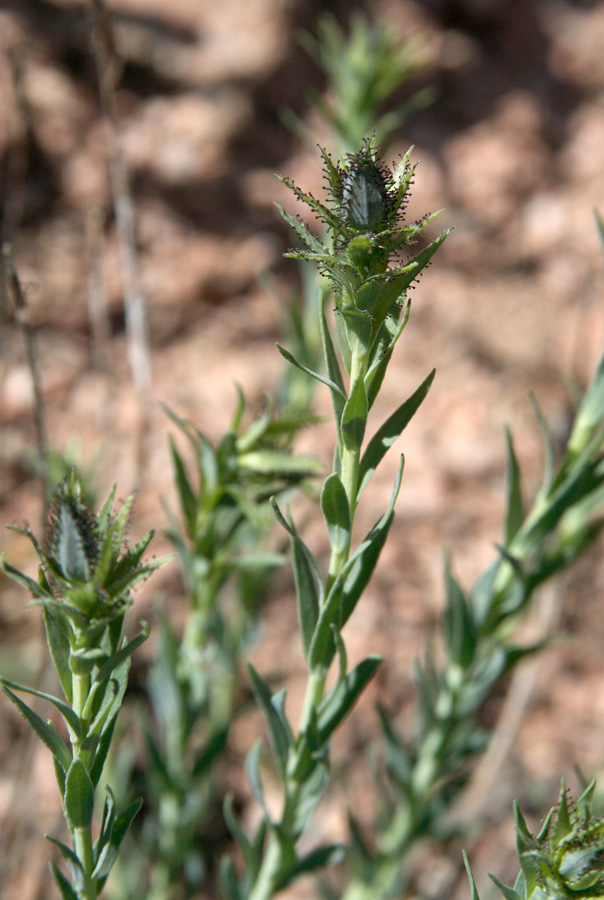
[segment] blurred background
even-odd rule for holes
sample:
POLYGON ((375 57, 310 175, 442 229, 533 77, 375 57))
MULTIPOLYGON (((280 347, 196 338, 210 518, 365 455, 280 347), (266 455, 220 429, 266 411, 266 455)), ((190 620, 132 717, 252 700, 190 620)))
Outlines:
MULTIPOLYGON (((110 30, 115 62, 113 106, 99 93, 90 5, 72 0, 3 0, 0 4, 0 238, 10 244, 36 346, 46 441, 59 457, 77 462, 100 500, 114 481, 120 496, 139 491, 132 538, 156 528, 155 554, 165 552, 163 496, 174 506, 168 435, 172 427, 156 401, 193 420, 213 439, 224 431, 235 407, 237 382, 257 409, 282 380, 284 364, 273 343, 284 340, 284 298, 299 290, 300 268, 281 256, 293 241, 273 202, 299 212, 274 174, 283 174, 320 197, 323 175, 316 144, 341 152, 316 102, 330 103, 324 72, 307 50, 326 12, 346 30, 359 11, 389 27, 400 43, 413 41, 411 75, 389 98, 386 109, 407 111, 384 149, 388 162, 414 145, 412 159, 419 162, 408 217, 445 207, 430 236, 451 224, 455 229, 415 292, 410 323, 390 369, 381 408, 400 402, 436 365, 436 384, 401 442, 407 461, 397 519, 372 585, 349 629, 351 662, 370 652, 384 653, 387 661, 370 695, 336 741, 337 766, 350 768, 348 787, 331 796, 320 827, 342 837, 341 805, 353 789, 361 810, 369 788, 361 751, 376 729, 372 702, 379 698, 403 717, 413 701, 411 665, 439 618, 443 545, 449 546, 457 575, 466 585, 490 560, 501 531, 505 452, 503 425, 512 426, 522 464, 537 481, 543 450, 526 391, 533 389, 554 430, 562 438, 577 391, 592 373, 604 343, 601 253, 593 211, 604 206, 604 4, 587 0, 395 0, 323 3, 299 0, 110 0, 110 30), (149 362, 133 362, 124 303, 123 248, 113 210, 115 179, 127 169, 134 222, 135 288, 148 312, 149 362)), ((487 813, 493 828, 467 842, 478 883, 489 868, 505 879, 514 843, 508 816, 512 797, 523 798, 537 811, 554 799, 561 774, 573 783, 573 766, 596 775, 604 762, 603 568, 600 545, 548 597, 562 638, 540 657, 518 706, 513 740, 497 774, 498 790, 487 813)), ((32 746, 18 715, 0 703, 0 809, 7 865, 2 896, 22 900, 47 896, 49 881, 40 830, 52 832, 60 811, 45 751, 32 746), (23 780, 23 759, 36 777, 23 780)), ((39 523, 44 508, 36 466, 35 400, 26 340, 4 285, 0 297, 0 499, 3 523, 39 523)), ((253 654, 256 667, 286 681, 295 708, 302 671, 290 584, 285 575, 266 604, 253 654)), ((18 588, 0 583, 0 671, 14 679, 34 678, 43 658, 41 625, 18 588)), ((150 601, 158 592, 178 605, 180 582, 174 566, 166 566, 137 597, 136 613, 151 616, 150 601)), ((442 870, 442 884, 468 897, 458 860, 434 855, 423 896, 434 896, 434 873, 442 870)), ((236 724, 232 754, 236 763, 263 726, 253 714, 236 724)), ((381 474, 362 514, 364 524, 374 520, 390 491, 392 469, 381 474)), ((34 567, 25 540, 2 530, 0 544, 14 565, 34 567)), ((328 461, 333 439, 328 427, 316 426, 300 442, 328 461)), ((234 763, 228 778, 243 797, 247 788, 234 763)), ((318 392, 317 409, 327 410, 328 399, 318 392)), ((96 53, 105 24, 96 24, 96 53)))

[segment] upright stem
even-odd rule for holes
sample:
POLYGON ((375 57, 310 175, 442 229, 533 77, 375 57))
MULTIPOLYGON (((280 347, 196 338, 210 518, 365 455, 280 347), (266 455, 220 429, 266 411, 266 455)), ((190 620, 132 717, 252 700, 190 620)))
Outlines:
MULTIPOLYGON (((283 848, 275 833, 271 833, 268 848, 259 872, 250 894, 248 900, 269 900, 274 895, 284 863, 283 848)), ((327 670, 322 666, 309 672, 305 698, 299 724, 299 732, 302 749, 293 751, 300 759, 300 753, 307 750, 303 737, 310 725, 313 713, 318 708, 324 697, 327 670)), ((341 451, 341 478, 349 502, 351 534, 356 511, 360 457, 360 448, 350 449, 343 445, 341 451)), ((287 783, 280 826, 283 833, 290 834, 291 826, 298 805, 301 784, 290 778, 287 783)), ((346 547, 332 550, 330 560, 326 590, 327 595, 335 580, 342 571, 350 556, 351 541, 349 537, 346 547)), ((365 356, 359 348, 353 354, 350 376, 351 391, 356 379, 364 377, 366 366, 365 356)), ((295 759, 290 771, 296 768, 295 759)))
MULTIPOLYGON (((91 826, 74 828, 72 834, 75 853, 83 865, 86 882, 81 896, 82 900, 97 900, 96 880, 91 877, 94 867, 93 839, 91 826)), ((82 737, 73 747, 73 758, 82 760, 87 769, 89 768, 88 752, 82 749, 87 733, 87 723, 83 713, 90 693, 90 674, 74 674, 72 679, 73 697, 73 708, 82 725, 82 737)))

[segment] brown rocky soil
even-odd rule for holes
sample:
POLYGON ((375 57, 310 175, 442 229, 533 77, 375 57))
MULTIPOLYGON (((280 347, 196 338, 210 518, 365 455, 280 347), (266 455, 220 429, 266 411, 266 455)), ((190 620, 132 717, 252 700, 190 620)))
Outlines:
MULTIPOLYGON (((503 508, 504 424, 512 426, 529 483, 536 486, 541 459, 540 439, 526 393, 532 388, 558 434, 564 434, 573 387, 587 382, 603 346, 602 259, 592 209, 604 207, 604 6, 587 0, 380 0, 365 7, 404 35, 421 33, 431 64, 396 100, 429 83, 437 86, 436 102, 410 119, 388 154, 394 157, 413 142, 418 168, 410 216, 445 206, 439 225, 456 227, 415 293, 412 318, 385 384, 382 411, 410 392, 435 364, 439 372, 429 397, 401 442, 407 461, 398 516, 378 571, 348 631, 350 660, 378 651, 388 660, 378 682, 335 743, 336 769, 357 761, 345 790, 334 790, 316 834, 340 835, 344 826, 338 807, 355 791, 370 820, 368 778, 358 751, 377 729, 372 703, 378 695, 404 718, 412 701, 411 662, 420 652, 441 608, 442 545, 450 547, 457 574, 466 585, 493 556, 503 508)), ((308 0, 112 0, 118 53, 124 62, 117 98, 121 137, 131 170, 142 288, 150 313, 153 395, 216 438, 229 421, 238 381, 258 407, 281 377, 283 361, 273 346, 282 325, 277 303, 259 285, 258 274, 269 268, 285 293, 296 284, 297 268, 281 261, 289 239, 272 203, 290 201, 272 173, 286 173, 306 190, 321 191, 318 155, 302 147, 280 121, 285 106, 319 129, 308 92, 322 89, 321 77, 295 41, 298 28, 312 29, 326 8, 344 19, 351 4, 308 0)), ((154 403, 142 458, 137 441, 139 409, 128 366, 118 242, 112 216, 105 130, 96 87, 86 4, 74 0, 4 0, 0 7, 0 151, 2 162, 2 241, 11 240, 35 330, 49 442, 63 452, 75 441, 79 459, 103 494, 115 480, 122 496, 137 487, 139 496, 133 537, 166 524, 160 496, 173 500, 165 418, 154 403), (96 253, 109 305, 110 336, 95 342, 88 306, 96 253)), ((514 694, 518 733, 477 800, 493 827, 466 840, 480 886, 488 869, 513 878, 510 800, 517 795, 535 815, 554 799, 561 774, 575 787, 574 767, 596 775, 604 761, 604 620, 601 614, 604 574, 599 546, 542 603, 563 637, 518 678, 533 690, 514 694)), ((29 741, 19 718, 3 703, 0 707, 0 816, 6 829, 4 898, 34 900, 51 891, 40 831, 54 832, 59 810, 46 758, 29 741)), ((5 315, 0 337, 0 498, 3 522, 38 521, 41 500, 31 464, 35 445, 32 387, 21 332, 5 315)), ((299 702, 303 674, 288 586, 265 609, 262 635, 253 659, 262 672, 287 677, 292 710, 299 702)), ((3 580, 0 601, 0 665, 16 679, 35 677, 43 652, 37 611, 24 611, 23 592, 3 580)), ((455 889, 459 898, 469 895, 454 852, 432 857, 416 888, 429 899, 455 889)), ((154 592, 179 592, 175 566, 162 570, 136 599, 142 616, 154 592)), ((361 515, 372 521, 388 494, 392 469, 381 473, 361 515)), ((34 566, 22 539, 5 530, 0 545, 15 565, 34 566)), ((307 440, 328 458, 332 434, 322 425, 307 440)), ((255 718, 234 733, 242 751, 261 726, 255 718)), ((307 884, 296 896, 313 895, 307 884)))

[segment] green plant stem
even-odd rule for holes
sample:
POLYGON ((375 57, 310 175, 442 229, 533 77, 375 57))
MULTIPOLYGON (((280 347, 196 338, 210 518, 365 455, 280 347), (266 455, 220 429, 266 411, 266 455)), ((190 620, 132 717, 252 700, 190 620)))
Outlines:
POLYGON ((97 900, 96 880, 91 877, 94 866, 92 830, 89 826, 84 828, 76 828, 73 833, 74 845, 75 851, 83 866, 86 879, 86 885, 82 896, 82 900, 97 900))
POLYGON ((250 894, 247 900, 270 900, 275 892, 277 884, 277 874, 282 867, 283 859, 283 851, 274 834, 271 834, 267 850, 264 856, 262 865, 257 878, 250 894))
MULTIPOLYGON (((93 839, 91 826, 74 828, 72 832, 75 853, 81 861, 86 879, 86 884, 82 896, 82 900, 97 900, 96 880, 91 877, 94 867, 93 839)), ((85 709, 90 692, 91 680, 89 674, 74 674, 72 679, 73 695, 73 708, 81 722, 84 727, 86 724, 85 709)), ((86 736, 85 726, 80 740, 74 745, 73 752, 74 759, 81 759, 88 770, 89 754, 83 747, 86 736)))
MULTIPOLYGON (((324 697, 327 671, 323 665, 310 671, 299 725, 300 747, 290 759, 289 772, 295 772, 300 768, 304 769, 302 756, 308 752, 308 747, 303 737, 310 726, 313 714, 319 707, 324 697)), ((267 850, 248 900, 270 900, 278 889, 279 873, 283 871, 285 863, 284 848, 276 833, 272 831, 267 850)), ((351 535, 356 511, 360 458, 360 447, 349 449, 340 440, 341 479, 349 502, 351 535)), ((297 837, 293 832, 302 783, 294 777, 287 780, 282 814, 279 830, 283 835, 297 837)), ((332 550, 329 566, 326 597, 335 580, 344 568, 350 556, 351 542, 350 537, 345 547, 332 550)), ((365 355, 356 347, 352 357, 350 379, 351 391, 356 379, 364 377, 367 365, 365 355)))

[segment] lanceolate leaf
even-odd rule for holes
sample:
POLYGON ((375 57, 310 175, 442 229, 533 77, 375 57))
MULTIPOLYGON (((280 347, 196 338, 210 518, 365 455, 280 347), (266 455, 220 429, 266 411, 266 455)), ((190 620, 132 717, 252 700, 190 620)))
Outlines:
POLYGON ((306 244, 309 249, 319 253, 323 253, 324 249, 322 245, 312 234, 306 226, 298 219, 286 212, 280 204, 275 203, 275 205, 284 219, 292 228, 301 240, 306 244))
POLYGON ((464 850, 463 852, 463 857, 464 863, 470 884, 471 894, 471 900, 480 900, 478 893, 473 875, 471 870, 468 858, 464 850))
POLYGON ((219 878, 221 895, 226 900, 244 900, 244 895, 240 889, 232 858, 226 854, 220 860, 219 878))
POLYGON ((343 484, 338 474, 334 472, 327 477, 324 483, 320 499, 322 511, 326 522, 330 546, 334 552, 341 553, 349 546, 351 535, 351 525, 349 501, 343 484))
POLYGON ((405 458, 401 455, 399 467, 395 480, 389 506, 383 515, 368 533, 347 564, 343 572, 343 600, 341 612, 341 621, 342 625, 348 620, 367 585, 371 577, 386 539, 394 517, 394 508, 400 489, 405 458))
POLYGON ((319 738, 321 742, 327 741, 331 735, 353 707, 361 693, 374 676, 382 661, 382 656, 373 655, 362 661, 341 680, 327 697, 319 710, 318 722, 319 738))
POLYGON ((137 799, 116 816, 107 839, 104 843, 93 872, 93 877, 97 882, 97 891, 100 893, 117 858, 120 846, 134 818, 142 805, 142 799, 137 799))
POLYGON ((49 865, 52 876, 60 892, 62 900, 78 900, 80 899, 56 864, 52 860, 49 865))
POLYGON ((63 692, 68 702, 72 704, 72 679, 69 666, 70 646, 68 635, 67 619, 59 610, 48 605, 44 607, 43 612, 47 641, 56 671, 58 675, 63 692))
POLYGON ((524 519, 522 497, 521 474, 514 448, 513 439, 510 431, 506 428, 507 462, 507 504, 504 534, 504 543, 508 547, 520 528, 524 519))
POLYGON ((349 397, 344 406, 341 422, 341 432, 346 449, 353 453, 360 450, 365 432, 368 410, 368 400, 363 377, 358 377, 353 385, 349 397))
POLYGON ((446 604, 445 613, 443 617, 443 630, 445 639, 450 656, 454 664, 466 668, 473 662, 477 639, 477 630, 471 612, 471 607, 466 600, 461 588, 451 572, 449 560, 447 558, 445 568, 446 604))
POLYGON ((366 448, 361 459, 359 477, 358 500, 387 451, 397 439, 405 428, 425 398, 432 384, 435 374, 435 370, 433 370, 411 396, 399 406, 397 410, 387 419, 372 438, 366 448))
POLYGON ((268 819, 268 810, 266 806, 260 773, 260 759, 263 741, 259 738, 252 746, 247 755, 245 763, 246 773, 255 797, 263 808, 268 819))
MULTIPOLYGON (((0 555, 0 569, 7 575, 16 582, 20 584, 35 598, 43 602, 52 599, 52 596, 36 581, 11 565, 6 562, 6 554, 0 555)), ((18 533, 23 533, 20 529, 18 533)))
POLYGON ((74 759, 67 773, 64 798, 64 808, 71 829, 88 828, 92 822, 94 803, 94 789, 89 775, 83 762, 79 759, 74 759))
POLYGON ((192 771, 193 776, 196 777, 205 771, 209 770, 211 766, 221 752, 225 749, 229 730, 228 725, 211 737, 202 749, 197 753, 192 771))
POLYGON ((93 785, 97 787, 101 777, 111 741, 117 717, 117 711, 111 719, 107 720, 100 735, 98 748, 96 752, 90 774, 93 785))
POLYGON ((81 736, 81 728, 80 721, 77 715, 69 705, 54 696, 15 683, 6 679, 0 677, 0 686, 11 688, 26 693, 36 696, 53 704, 59 711, 70 728, 76 739, 81 736))
POLYGON ((224 817, 228 828, 240 849, 246 864, 246 869, 253 881, 255 879, 259 866, 259 858, 254 847, 247 837, 236 816, 233 809, 233 798, 232 794, 228 794, 225 798, 223 809, 224 817))
POLYGON ((284 780, 287 766, 288 753, 291 741, 287 728, 274 702, 270 689, 256 671, 249 661, 247 666, 253 692, 256 699, 264 714, 267 723, 274 760, 278 767, 282 780, 284 780))
POLYGON ((271 502, 275 515, 282 526, 287 530, 291 537, 292 555, 296 588, 298 612, 304 651, 307 656, 319 613, 319 609, 323 605, 324 597, 323 581, 316 562, 310 551, 299 536, 292 521, 287 522, 283 516, 274 498, 271 502))
POLYGON ((399 321, 395 324, 390 317, 386 318, 373 344, 371 357, 372 361, 366 376, 366 385, 368 397, 368 405, 371 409, 380 389, 395 346, 406 326, 409 319, 411 306, 409 301, 406 301, 399 321))
POLYGON ((543 437, 545 452, 545 460, 543 481, 539 494, 545 496, 550 490, 553 482, 555 466, 555 451, 553 439, 545 417, 534 395, 529 391, 529 398, 539 425, 543 437))
POLYGON ((95 680, 102 683, 118 666, 122 665, 125 660, 129 659, 137 648, 146 640, 149 635, 149 626, 147 622, 140 621, 141 631, 134 639, 124 644, 124 646, 114 654, 100 667, 95 680))
POLYGON ((340 368, 324 313, 321 312, 320 320, 321 334, 326 364, 327 373, 332 383, 336 385, 337 390, 331 390, 331 394, 332 402, 336 423, 340 423, 343 409, 346 397, 344 384, 340 368))
POLYGON ((394 517, 394 506, 400 489, 404 460, 401 456, 401 461, 395 482, 389 508, 368 533, 333 584, 322 608, 313 637, 309 655, 309 664, 311 668, 328 667, 336 650, 332 632, 332 624, 340 631, 353 611, 373 572, 394 517))
POLYGON ((68 771, 72 760, 71 755, 65 743, 53 728, 48 724, 35 712, 7 687, 1 686, 7 696, 16 707, 36 733, 51 751, 54 757, 58 760, 65 772, 68 771))
POLYGON ((291 868, 287 872, 279 881, 277 886, 279 890, 282 890, 296 878, 302 875, 308 874, 326 866, 335 865, 342 861, 345 855, 345 847, 340 844, 333 844, 316 848, 300 860, 291 868))
POLYGON ((67 864, 72 878, 73 885, 78 892, 85 887, 85 876, 81 861, 71 848, 59 840, 49 835, 45 835, 46 839, 58 848, 67 864))
POLYGON ((336 383, 318 373, 313 371, 297 361, 293 355, 289 351, 277 344, 276 346, 283 357, 290 363, 308 374, 308 375, 329 387, 330 391, 335 392, 340 395, 343 402, 346 401, 345 393, 340 389, 336 383))

